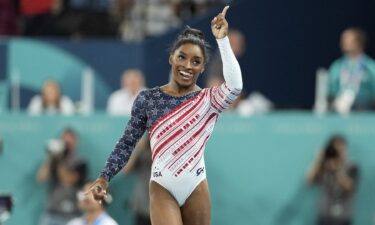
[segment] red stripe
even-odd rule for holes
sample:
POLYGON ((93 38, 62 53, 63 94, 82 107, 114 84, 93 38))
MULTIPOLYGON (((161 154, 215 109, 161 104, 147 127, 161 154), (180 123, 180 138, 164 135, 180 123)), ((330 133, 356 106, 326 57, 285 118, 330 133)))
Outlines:
MULTIPOLYGON (((194 110, 199 106, 201 106, 201 105, 203 98, 201 98, 195 105, 182 115, 173 123, 169 125, 169 126, 165 128, 165 132, 164 130, 160 133, 158 133, 158 137, 156 138, 160 138, 159 136, 163 135, 164 137, 159 140, 159 144, 160 143, 164 140, 164 138, 168 136, 167 134, 169 134, 175 131, 176 128, 173 127, 178 127, 182 124, 184 123, 192 117, 188 117, 187 116, 188 114, 194 110), (182 120, 186 117, 187 117, 185 120, 182 120), (165 133, 168 131, 169 131, 169 133, 165 133)), ((157 130, 157 128, 154 129, 157 130)), ((158 145, 154 146, 157 147, 157 146, 158 145)))
MULTIPOLYGON (((211 119, 217 115, 218 114, 214 113, 213 114, 209 116, 209 117, 206 121, 204 125, 192 136, 193 139, 206 127, 207 123, 211 121, 211 119)), ((194 156, 195 158, 196 156, 199 152, 200 152, 204 145, 201 145, 200 149, 199 150, 194 156)), ((174 173, 180 169, 182 168, 178 168, 174 173)), ((189 157, 188 161, 190 159, 189 157)), ((186 163, 182 164, 185 165, 185 164, 186 163)))
MULTIPOLYGON (((180 121, 175 121, 177 122, 173 123, 173 126, 177 126, 175 127, 169 127, 170 129, 170 133, 174 132, 178 132, 171 135, 173 136, 167 136, 169 137, 165 140, 164 138, 160 140, 159 141, 160 144, 155 145, 155 150, 152 152, 154 152, 153 157, 154 159, 154 155, 162 149, 159 148, 163 148, 167 143, 173 139, 184 130, 180 129, 176 131, 177 127, 178 128, 180 127, 176 124, 180 121)), ((182 119, 187 116, 187 112, 186 114, 182 115, 182 117, 178 119, 182 119)), ((179 139, 174 142, 171 146, 175 143, 183 137, 180 137, 179 139)), ((166 150, 162 152, 164 153, 167 149, 166 150)), ((185 119, 184 121, 186 121, 185 119)), ((167 137, 166 135, 165 137, 167 137)))
POLYGON ((168 117, 172 117, 178 110, 188 106, 188 104, 195 100, 197 98, 198 98, 202 95, 203 91, 201 91, 198 95, 191 98, 185 102, 181 104, 160 118, 151 126, 150 131, 150 137, 151 137, 154 131, 156 126, 163 120, 167 119, 168 117))
MULTIPOLYGON (((155 156, 161 149, 163 147, 170 141, 172 140, 179 134, 184 130, 180 129, 178 130, 177 130, 175 134, 174 134, 157 147, 157 149, 155 149, 154 154, 152 158, 153 160, 155 156)), ((179 118, 176 120, 174 125, 183 119, 193 110, 199 105, 204 98, 202 97, 197 103, 184 114, 179 118)))
MULTIPOLYGON (((201 146, 200 150, 193 156, 196 157, 205 145, 208 140, 210 136, 211 135, 208 135, 203 143, 202 148, 201 146)), ((203 155, 204 154, 202 154, 199 159, 193 167, 189 172, 190 172, 197 166, 203 155)))
MULTIPOLYGON (((198 117, 199 121, 196 121, 193 127, 190 128, 190 130, 191 130, 201 123, 201 122, 205 117, 208 113, 210 111, 207 111, 204 115, 199 118, 198 117)), ((173 143, 160 154, 159 157, 161 157, 168 149, 169 151, 169 148, 173 146, 173 144, 179 141, 183 136, 183 134, 180 138, 173 143)), ((159 146, 156 148, 160 148, 159 146)), ((156 157, 153 157, 153 158, 154 159, 156 157)), ((156 154, 155 152, 154 156, 155 154, 156 154)))
MULTIPOLYGON (((187 149, 182 153, 184 154, 182 154, 175 160, 168 163, 164 168, 168 166, 170 164, 171 164, 168 168, 168 169, 173 166, 174 163, 178 161, 181 157, 191 149, 196 146, 194 145, 193 145, 188 149, 187 149)), ((193 140, 192 136, 191 138, 187 139, 189 140, 191 139, 193 140)), ((198 139, 196 143, 200 142, 199 141, 199 139, 198 139)))
POLYGON ((224 108, 219 102, 216 98, 216 95, 213 94, 212 99, 213 99, 213 103, 217 105, 216 107, 217 107, 219 111, 220 109, 220 111, 224 109, 224 108))

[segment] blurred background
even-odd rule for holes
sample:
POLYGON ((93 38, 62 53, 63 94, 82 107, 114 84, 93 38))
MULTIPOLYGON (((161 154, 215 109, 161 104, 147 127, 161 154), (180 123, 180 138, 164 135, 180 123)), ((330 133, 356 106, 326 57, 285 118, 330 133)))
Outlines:
MULTIPOLYGON (((110 186, 112 198, 106 208, 81 203, 80 194, 86 182, 96 178, 128 121, 132 102, 140 90, 168 83, 170 70, 168 49, 181 30, 187 25, 202 30, 211 45, 211 59, 198 82, 201 87, 210 87, 222 81, 220 56, 217 51, 217 45, 210 30, 210 21, 228 3, 231 7, 226 15, 230 26, 229 38, 243 73, 244 90, 239 101, 221 115, 213 135, 206 148, 205 157, 212 202, 212 225, 278 225, 349 224, 362 225, 375 224, 375 50, 375 0, 285 1, 219 0, 0 0, 0 224, 13 225, 66 224, 72 219, 96 210, 105 211, 119 224, 143 224, 140 218, 147 217, 147 194, 137 193, 144 177, 143 169, 148 155, 139 157, 135 167, 126 169, 115 177, 110 186)), ((142 145, 136 150, 147 152, 147 145, 142 145)))

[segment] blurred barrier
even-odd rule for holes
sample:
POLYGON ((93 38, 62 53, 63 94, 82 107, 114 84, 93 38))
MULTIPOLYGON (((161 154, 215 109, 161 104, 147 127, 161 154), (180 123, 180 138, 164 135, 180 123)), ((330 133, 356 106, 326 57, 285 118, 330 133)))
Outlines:
MULTIPOLYGON (((357 114, 345 118, 332 115, 317 118, 310 113, 294 112, 282 112, 269 115, 249 118, 243 118, 230 114, 225 114, 220 118, 213 135, 207 146, 205 158, 212 201, 212 225, 245 225, 249 224, 264 225, 312 225, 315 214, 315 189, 304 185, 304 175, 319 148, 323 145, 329 135, 338 132, 347 136, 349 143, 349 157, 360 166, 360 184, 357 196, 356 225, 371 224, 375 206, 375 197, 373 193, 375 184, 375 115, 367 114, 357 114)), ((35 174, 38 166, 45 155, 45 143, 49 138, 57 136, 65 126, 76 128, 80 136, 79 153, 89 158, 91 177, 95 178, 104 164, 106 158, 122 132, 127 120, 120 117, 110 118, 103 114, 81 117, 30 117, 20 114, 18 115, 0 115, 0 135, 3 139, 4 151, 0 158, 0 192, 12 192, 14 199, 13 215, 6 225, 36 224, 41 211, 46 190, 35 182, 35 174)), ((133 178, 118 175, 111 184, 114 202, 108 211, 122 224, 131 224, 131 216, 123 204, 130 196, 133 183, 133 178)))

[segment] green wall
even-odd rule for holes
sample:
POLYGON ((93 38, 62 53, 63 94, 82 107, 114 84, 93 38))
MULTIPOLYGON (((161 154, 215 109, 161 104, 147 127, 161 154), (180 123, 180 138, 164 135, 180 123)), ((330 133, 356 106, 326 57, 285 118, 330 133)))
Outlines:
MULTIPOLYGON (((211 140, 207 144, 205 158, 212 202, 213 225, 245 225, 249 224, 264 225, 306 225, 313 224, 315 209, 315 200, 316 190, 304 185, 304 175, 316 153, 331 133, 339 132, 349 137, 349 157, 358 164, 361 170, 359 187, 357 195, 355 225, 372 224, 375 207, 375 115, 361 114, 343 118, 336 116, 316 117, 308 113, 287 112, 258 117, 244 118, 229 114, 223 115, 219 120, 211 140)), ((13 215, 6 225, 36 225, 42 209, 46 188, 35 183, 35 174, 39 164, 44 158, 46 140, 57 136, 66 125, 77 129, 80 135, 79 153, 89 158, 92 179, 96 177, 104 164, 105 160, 124 128, 127 118, 116 117, 110 118, 102 114, 90 116, 60 117, 49 116, 45 117, 30 117, 21 114, 17 115, 0 115, 0 136, 4 142, 4 151, 0 158, 0 192, 10 192, 14 195, 15 205, 13 215)), ((131 194, 134 178, 120 174, 110 183, 115 200, 108 211, 122 224, 131 224, 131 215, 125 204, 131 194)))

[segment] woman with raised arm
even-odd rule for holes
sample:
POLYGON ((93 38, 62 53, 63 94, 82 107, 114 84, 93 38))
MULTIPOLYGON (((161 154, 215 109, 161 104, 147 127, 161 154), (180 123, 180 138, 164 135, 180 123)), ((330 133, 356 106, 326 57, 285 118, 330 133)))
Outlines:
POLYGON ((133 105, 131 117, 123 135, 117 143, 99 177, 89 190, 98 201, 104 198, 108 184, 115 174, 119 172, 127 162, 134 147, 147 129, 150 140, 152 160, 150 187, 150 210, 152 225, 209 225, 211 220, 209 191, 205 173, 204 150, 219 115, 225 109, 238 97, 242 89, 242 80, 240 67, 231 49, 227 35, 228 31, 228 24, 225 18, 229 5, 211 21, 211 28, 219 47, 223 63, 223 71, 225 82, 219 86, 210 88, 201 89, 195 84, 199 76, 204 70, 208 59, 207 43, 201 31, 188 27, 177 37, 170 50, 169 62, 171 66, 172 76, 166 85, 142 91, 136 99, 133 105))

